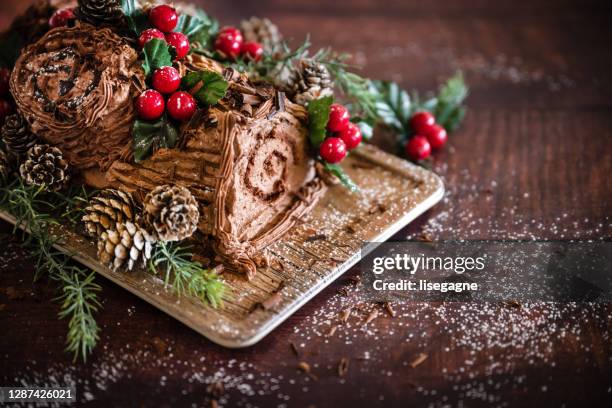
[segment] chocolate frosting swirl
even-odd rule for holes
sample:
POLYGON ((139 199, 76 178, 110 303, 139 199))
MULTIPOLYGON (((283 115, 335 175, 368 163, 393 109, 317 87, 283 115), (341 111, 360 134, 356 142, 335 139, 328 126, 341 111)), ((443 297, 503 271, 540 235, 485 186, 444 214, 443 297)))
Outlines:
POLYGON ((130 130, 135 117, 133 99, 143 88, 144 76, 137 59, 137 52, 109 29, 97 29, 85 23, 71 28, 57 28, 51 30, 37 42, 27 47, 17 61, 11 77, 10 87, 19 111, 28 120, 32 131, 47 142, 60 148, 71 165, 78 169, 85 169, 99 166, 103 171, 119 158, 126 159, 131 155, 131 139, 130 130))

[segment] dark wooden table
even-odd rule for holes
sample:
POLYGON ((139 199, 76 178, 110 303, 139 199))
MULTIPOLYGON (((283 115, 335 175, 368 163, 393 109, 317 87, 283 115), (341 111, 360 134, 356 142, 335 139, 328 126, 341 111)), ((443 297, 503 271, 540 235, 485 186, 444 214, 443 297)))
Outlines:
MULTIPOLYGON (((33 264, 6 224, 2 224, 0 281, 0 385, 61 385, 75 382, 81 399, 91 406, 197 406, 210 404, 210 383, 224 383, 225 390, 219 402, 228 406, 486 406, 612 406, 612 306, 591 304, 531 305, 515 308, 499 305, 429 304, 398 304, 395 318, 384 315, 364 326, 364 314, 373 306, 361 301, 359 290, 342 277, 254 347, 232 351, 216 345, 101 277, 103 308, 98 317, 102 330, 100 345, 86 363, 73 361, 63 350, 67 322, 58 320, 52 285, 32 284, 33 264), (365 307, 330 336, 328 331, 347 304, 365 307), (346 376, 340 379, 336 369, 341 358, 350 359, 346 376), (317 378, 311 378, 297 368, 301 361, 307 362, 317 378), (420 352, 428 357, 413 369, 412 365, 420 352)), ((369 77, 399 80, 407 89, 430 90, 457 70, 463 71, 470 86, 469 113, 461 130, 451 136, 449 148, 436 155, 434 169, 444 177, 448 192, 444 201, 397 235, 399 239, 427 234, 433 238, 608 239, 612 236, 612 102, 611 6, 607 1, 551 1, 404 1, 340 0, 204 2, 207 10, 227 25, 254 14, 274 19, 286 36, 301 39, 309 32, 315 46, 329 45, 355 55, 369 77)), ((2 27, 24 5, 22 0, 4 0, 0 6, 2 27)))

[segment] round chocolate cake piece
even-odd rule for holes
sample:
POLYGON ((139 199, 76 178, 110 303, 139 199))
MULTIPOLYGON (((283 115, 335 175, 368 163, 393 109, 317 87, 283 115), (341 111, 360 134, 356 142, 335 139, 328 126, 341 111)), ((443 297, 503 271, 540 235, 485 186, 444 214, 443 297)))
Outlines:
POLYGON ((144 76, 136 51, 109 29, 98 29, 85 23, 71 28, 62 27, 51 30, 38 41, 25 49, 17 61, 10 80, 10 87, 18 109, 29 123, 31 131, 50 144, 60 148, 72 166, 79 170, 97 167, 104 170, 117 159, 128 159, 131 155, 131 128, 135 118, 133 99, 143 88, 144 76))

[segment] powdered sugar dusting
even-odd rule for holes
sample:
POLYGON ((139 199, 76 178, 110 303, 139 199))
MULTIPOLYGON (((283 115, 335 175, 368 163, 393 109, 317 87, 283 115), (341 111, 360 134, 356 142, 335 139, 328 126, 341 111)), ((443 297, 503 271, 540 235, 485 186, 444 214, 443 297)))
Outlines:
MULTIPOLYGON (((103 337, 93 359, 85 365, 54 363, 43 367, 33 361, 3 378, 3 383, 44 386, 76 386, 80 401, 107 401, 110 395, 125 403, 119 396, 131 381, 145 382, 147 386, 133 392, 145 399, 160 398, 184 406, 197 406, 214 397, 221 405, 238 406, 300 405, 319 389, 336 389, 345 394, 354 394, 355 378, 366 378, 374 385, 368 396, 378 387, 384 388, 384 378, 409 378, 406 392, 430 406, 463 405, 480 402, 498 406, 513 406, 512 391, 538 381, 538 393, 564 393, 563 383, 538 373, 549 373, 561 364, 566 367, 612 366, 612 354, 609 345, 612 339, 612 307, 606 304, 584 303, 532 303, 517 305, 478 303, 425 303, 411 302, 392 304, 393 318, 384 306, 366 301, 359 282, 341 279, 320 296, 322 303, 306 305, 298 317, 292 318, 262 343, 246 351, 221 350, 202 339, 200 346, 186 351, 181 336, 161 337, 148 327, 140 336, 119 346, 109 334, 127 325, 140 311, 136 304, 123 309, 125 318, 113 327, 103 327, 103 337), (345 378, 337 375, 338 360, 348 358, 351 364, 345 378), (216 396, 209 390, 213 384, 222 384, 223 392, 216 396), (306 362, 310 370, 309 376, 297 367, 300 362, 306 362), (574 356, 572 360, 558 360, 563 353, 574 356), (449 386, 440 389, 440 380, 449 386)), ((612 227, 609 220, 580 219, 563 211, 553 223, 529 218, 519 212, 521 201, 532 199, 524 193, 516 193, 497 218, 478 217, 468 208, 477 208, 474 203, 493 199, 499 187, 497 181, 479 182, 465 169, 445 182, 447 188, 444 199, 419 230, 403 235, 415 240, 425 234, 434 239, 450 236, 465 239, 479 238, 486 234, 494 237, 516 239, 565 239, 585 237, 605 237, 612 227), (462 223, 451 223, 458 217, 462 223)), ((1 270, 12 260, 23 256, 23 251, 11 244, 3 252, 1 270)), ((398 396, 382 391, 375 399, 381 405, 395 401, 398 396)), ((611 396, 612 388, 594 390, 599 394, 611 396)), ((330 219, 343 218, 343 212, 336 208, 330 219)), ((444 176, 448 169, 440 164, 435 170, 444 176)), ((186 343, 193 344, 193 337, 187 335, 186 343)), ((311 401, 325 407, 325 401, 311 401)))

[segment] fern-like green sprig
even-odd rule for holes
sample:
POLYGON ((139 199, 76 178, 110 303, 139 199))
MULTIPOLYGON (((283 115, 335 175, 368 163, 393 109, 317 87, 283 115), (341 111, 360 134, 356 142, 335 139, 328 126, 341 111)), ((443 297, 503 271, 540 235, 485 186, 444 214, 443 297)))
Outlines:
POLYGON ((174 292, 179 296, 189 295, 197 298, 204 303, 208 302, 215 308, 221 305, 225 290, 225 285, 216 272, 203 268, 201 264, 192 260, 192 254, 188 248, 173 244, 159 242, 156 246, 152 255, 149 265, 150 272, 156 275, 160 269, 163 274, 165 285, 171 287, 174 292))

